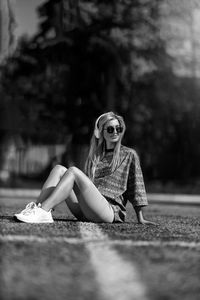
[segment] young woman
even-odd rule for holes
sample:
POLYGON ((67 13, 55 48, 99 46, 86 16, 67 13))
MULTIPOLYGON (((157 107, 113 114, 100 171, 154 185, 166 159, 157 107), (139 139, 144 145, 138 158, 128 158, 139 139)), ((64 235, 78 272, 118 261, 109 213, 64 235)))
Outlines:
POLYGON ((126 214, 126 206, 128 199, 131 203, 135 211, 138 223, 145 224, 156 224, 143 218, 142 207, 148 205, 142 173, 137 153, 133 149, 123 146, 121 143, 126 127, 122 117, 112 112, 108 112, 100 116, 96 121, 93 135, 91 141, 89 153, 85 166, 85 173, 76 167, 65 168, 64 166, 58 165, 54 167, 46 181, 36 202, 29 203, 24 210, 14 216, 19 220, 28 223, 49 223, 53 222, 52 213, 52 209, 60 203, 65 201, 72 214, 80 221, 99 222, 105 222, 109 223, 116 222, 124 222, 126 214), (76 195, 73 189, 75 183, 77 185, 79 193, 76 195))

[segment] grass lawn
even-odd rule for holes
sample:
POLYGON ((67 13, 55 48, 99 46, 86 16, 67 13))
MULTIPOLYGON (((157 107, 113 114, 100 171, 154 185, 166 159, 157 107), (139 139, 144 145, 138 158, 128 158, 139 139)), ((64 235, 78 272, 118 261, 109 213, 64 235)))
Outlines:
MULTIPOLYGON (((1 259, 0 266, 0 277, 1 283, 0 300, 39 299, 69 299, 92 299, 99 300, 103 299, 96 277, 95 270, 90 261, 90 257, 86 247, 87 243, 82 238, 80 232, 80 226, 92 232, 94 224, 77 222, 70 214, 65 205, 58 206, 54 213, 55 222, 51 224, 27 224, 16 222, 13 218, 14 213, 24 207, 25 203, 29 202, 29 199, 0 199, 0 255, 1 259)), ((99 224, 98 226, 108 239, 102 240, 95 239, 87 242, 105 248, 107 244, 118 253, 120 257, 132 264, 136 265, 141 282, 145 285, 147 292, 147 299, 154 300, 200 300, 200 286, 199 282, 200 272, 199 256, 200 252, 200 206, 186 206, 150 204, 144 211, 145 217, 158 223, 158 226, 145 226, 137 224, 134 212, 129 205, 126 223, 122 224, 99 224)))

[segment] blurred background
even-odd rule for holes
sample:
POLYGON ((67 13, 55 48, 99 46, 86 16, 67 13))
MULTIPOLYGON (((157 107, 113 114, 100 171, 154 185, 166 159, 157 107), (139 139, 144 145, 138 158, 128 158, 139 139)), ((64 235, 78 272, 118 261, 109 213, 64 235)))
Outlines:
POLYGON ((26 187, 31 188, 40 187, 53 165, 60 163, 68 166, 74 164, 82 169, 96 118, 101 113, 112 110, 124 116, 127 127, 124 144, 137 150, 139 155, 148 192, 189 193, 200 193, 200 18, 200 2, 196 0, 109 0, 105 1, 63 0, 0 0, 0 187, 26 187))

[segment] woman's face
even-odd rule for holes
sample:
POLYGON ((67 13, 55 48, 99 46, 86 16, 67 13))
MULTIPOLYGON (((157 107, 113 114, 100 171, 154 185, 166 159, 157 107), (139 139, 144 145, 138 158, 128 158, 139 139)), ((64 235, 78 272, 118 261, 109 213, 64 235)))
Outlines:
POLYGON ((119 122, 117 119, 113 119, 109 121, 104 125, 103 132, 103 136, 106 142, 106 145, 108 149, 111 148, 113 148, 115 145, 119 140, 121 136, 121 132, 120 131, 122 130, 119 122))

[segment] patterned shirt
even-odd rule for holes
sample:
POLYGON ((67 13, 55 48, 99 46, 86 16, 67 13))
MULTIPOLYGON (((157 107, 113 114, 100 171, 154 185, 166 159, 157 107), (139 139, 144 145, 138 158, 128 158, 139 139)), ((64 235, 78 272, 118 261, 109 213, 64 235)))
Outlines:
POLYGON ((125 213, 125 208, 128 200, 135 206, 144 206, 148 205, 145 187, 143 177, 143 175, 141 170, 139 158, 135 150, 121 145, 120 154, 120 161, 119 165, 116 170, 112 172, 110 165, 113 157, 113 152, 107 151, 105 155, 102 159, 98 164, 95 173, 94 183, 104 197, 106 197, 112 205, 117 205, 125 213))

